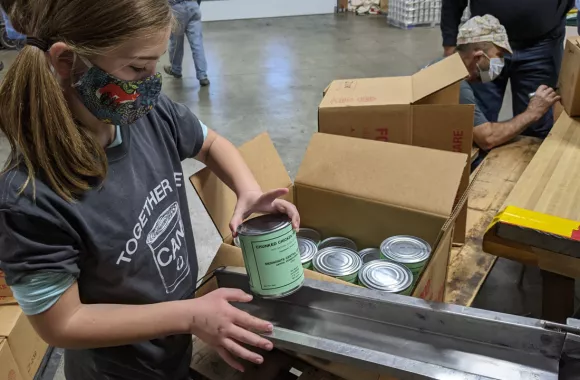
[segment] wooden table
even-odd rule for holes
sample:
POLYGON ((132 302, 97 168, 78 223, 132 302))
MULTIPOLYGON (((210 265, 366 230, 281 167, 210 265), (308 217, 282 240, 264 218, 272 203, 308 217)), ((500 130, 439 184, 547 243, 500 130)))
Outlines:
POLYGON ((516 207, 511 214, 517 218, 501 221, 486 233, 484 239, 484 249, 493 254, 538 267, 542 270, 543 283, 542 287, 543 295, 542 318, 559 322, 563 322, 574 313, 574 278, 580 278, 580 259, 577 254, 580 244, 577 238, 572 237, 575 230, 580 230, 580 120, 571 119, 564 111, 546 139, 502 206, 502 210, 507 206, 516 207))
MULTIPOLYGON (((473 182, 469 200, 466 243, 462 246, 453 248, 450 257, 444 302, 470 307, 496 261, 496 256, 483 252, 482 247, 482 240, 486 229, 499 210, 533 157, 540 145, 540 140, 534 138, 521 136, 513 142, 493 150, 486 156, 482 163, 483 167, 477 179, 473 182)), ((473 150, 472 159, 477 151, 473 150)))

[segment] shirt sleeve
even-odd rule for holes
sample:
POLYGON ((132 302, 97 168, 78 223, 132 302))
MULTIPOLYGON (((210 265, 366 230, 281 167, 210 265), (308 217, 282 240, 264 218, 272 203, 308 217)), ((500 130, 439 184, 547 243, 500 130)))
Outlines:
POLYGON ((458 31, 464 11, 468 4, 468 0, 443 0, 442 6, 441 29, 443 40, 443 46, 456 46, 458 31))
POLYGON ((467 82, 463 81, 460 87, 460 104, 474 104, 474 127, 484 124, 488 122, 488 120, 479 106, 476 98, 472 88, 467 82))
POLYGON ((179 155, 182 161, 186 159, 195 157, 200 151, 207 136, 207 126, 200 121, 187 106, 166 99, 171 110, 172 124, 172 133, 175 140, 179 155))
POLYGON ((79 252, 74 246, 74 240, 61 229, 55 223, 40 217, 10 210, 1 210, 0 215, 0 268, 5 272, 7 284, 12 288, 15 296, 27 314, 36 314, 50 308, 58 299, 76 280, 80 273, 78 262, 79 252))

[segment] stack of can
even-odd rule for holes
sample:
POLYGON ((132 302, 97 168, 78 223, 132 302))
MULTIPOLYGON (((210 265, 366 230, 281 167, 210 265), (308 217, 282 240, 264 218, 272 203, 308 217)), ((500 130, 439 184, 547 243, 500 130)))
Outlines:
POLYGON ((303 267, 347 282, 356 283, 371 289, 387 292, 408 295, 422 272, 431 255, 431 246, 425 241, 416 237, 404 235, 391 237, 383 241, 379 248, 367 248, 359 251, 356 243, 351 239, 344 237, 330 237, 323 240, 320 233, 310 228, 301 228, 298 234, 298 241, 303 267))
POLYGON ((424 25, 429 25, 433 26, 440 23, 441 19, 441 14, 442 0, 389 0, 388 17, 388 23, 400 28, 407 29, 417 26, 424 25))

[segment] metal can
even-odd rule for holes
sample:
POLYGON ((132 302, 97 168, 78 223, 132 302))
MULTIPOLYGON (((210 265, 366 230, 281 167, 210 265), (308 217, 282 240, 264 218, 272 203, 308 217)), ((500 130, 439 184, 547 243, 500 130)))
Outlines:
POLYGON ((297 233, 298 238, 305 238, 309 239, 313 241, 318 245, 320 243, 321 239, 321 234, 317 231, 313 229, 309 228, 303 228, 301 227, 297 233))
POLYGON ((296 292, 303 285, 304 275, 297 238, 290 221, 286 215, 272 214, 257 217, 249 220, 240 225, 237 230, 246 268, 250 283, 250 288, 253 293, 263 298, 280 298, 296 292))
POLYGON ((298 236, 298 242, 300 253, 302 266, 306 269, 312 269, 312 261, 314 257, 318 251, 317 244, 313 240, 298 236))
POLYGON ((413 275, 408 268, 400 264, 386 260, 375 260, 364 265, 359 272, 359 283, 367 288, 380 291, 405 295, 411 295, 413 280, 413 275))
POLYGON ((343 237, 329 237, 318 244, 318 249, 320 250, 325 248, 334 247, 342 247, 350 249, 356 252, 358 249, 356 243, 350 239, 343 237))
POLYGON ((363 265, 371 261, 381 259, 381 253, 380 249, 376 248, 367 248, 360 251, 359 250, 359 255, 363 261, 363 265))
POLYGON ((419 238, 411 236, 402 235, 391 237, 382 242, 380 247, 381 253, 381 258, 396 262, 404 265, 410 269, 415 279, 417 279, 423 270, 431 254, 431 246, 425 241, 419 238))
POLYGON ((315 270, 320 273, 351 283, 356 283, 358 272, 362 266, 362 260, 357 252, 343 247, 329 247, 318 251, 312 262, 315 270))

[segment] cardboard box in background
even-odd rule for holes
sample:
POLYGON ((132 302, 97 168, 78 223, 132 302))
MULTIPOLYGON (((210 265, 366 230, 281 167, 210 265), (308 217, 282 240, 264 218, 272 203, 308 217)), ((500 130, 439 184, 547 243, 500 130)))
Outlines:
POLYGON ((381 13, 385 14, 389 14, 388 13, 389 0, 380 0, 380 7, 381 13))
POLYGON ((569 37, 566 42, 562 65, 559 77, 559 92, 562 99, 561 101, 567 114, 572 117, 580 116, 580 37, 576 36, 577 37, 569 37))
MULTIPOLYGON (((463 153, 470 155, 472 150, 474 105, 459 105, 460 82, 468 76, 468 72, 459 55, 455 54, 420 71, 412 76, 342 80, 333 81, 327 89, 319 107, 319 132, 423 147, 463 153)), ((467 212, 467 203, 457 220, 455 231, 455 241, 464 243, 467 212)), ((468 165, 464 170, 460 187, 457 196, 457 201, 465 191, 469 183, 470 169, 468 165)))
POLYGON ((5 340, 19 369, 20 375, 23 380, 32 380, 36 374, 48 346, 37 334, 22 311, 19 306, 8 305, 10 306, 0 306, 0 338, 5 340))
POLYGON ((6 284, 4 272, 0 270, 0 297, 12 297, 12 292, 9 286, 6 284))
POLYGON ((0 380, 24 380, 20 373, 9 346, 7 340, 3 338, 0 338, 0 380))
MULTIPOLYGON (((293 184, 268 134, 263 134, 241 147, 240 151, 263 190, 285 187, 290 189, 289 200, 293 201, 300 213, 302 226, 317 229, 324 236, 345 236, 353 239, 360 248, 378 247, 383 240, 394 235, 413 235, 424 239, 433 245, 433 254, 412 295, 430 300, 442 301, 453 229, 447 229, 439 244, 435 244, 445 223, 450 217, 455 197, 467 159, 467 155, 396 144, 386 144, 374 141, 317 133, 312 138, 293 184)), ((207 168, 189 178, 195 188, 224 241, 211 267, 243 265, 241 250, 230 245, 232 240, 229 224, 236 202, 235 194, 207 168)), ((329 281, 339 281, 317 273, 306 271, 307 277, 329 281)))

